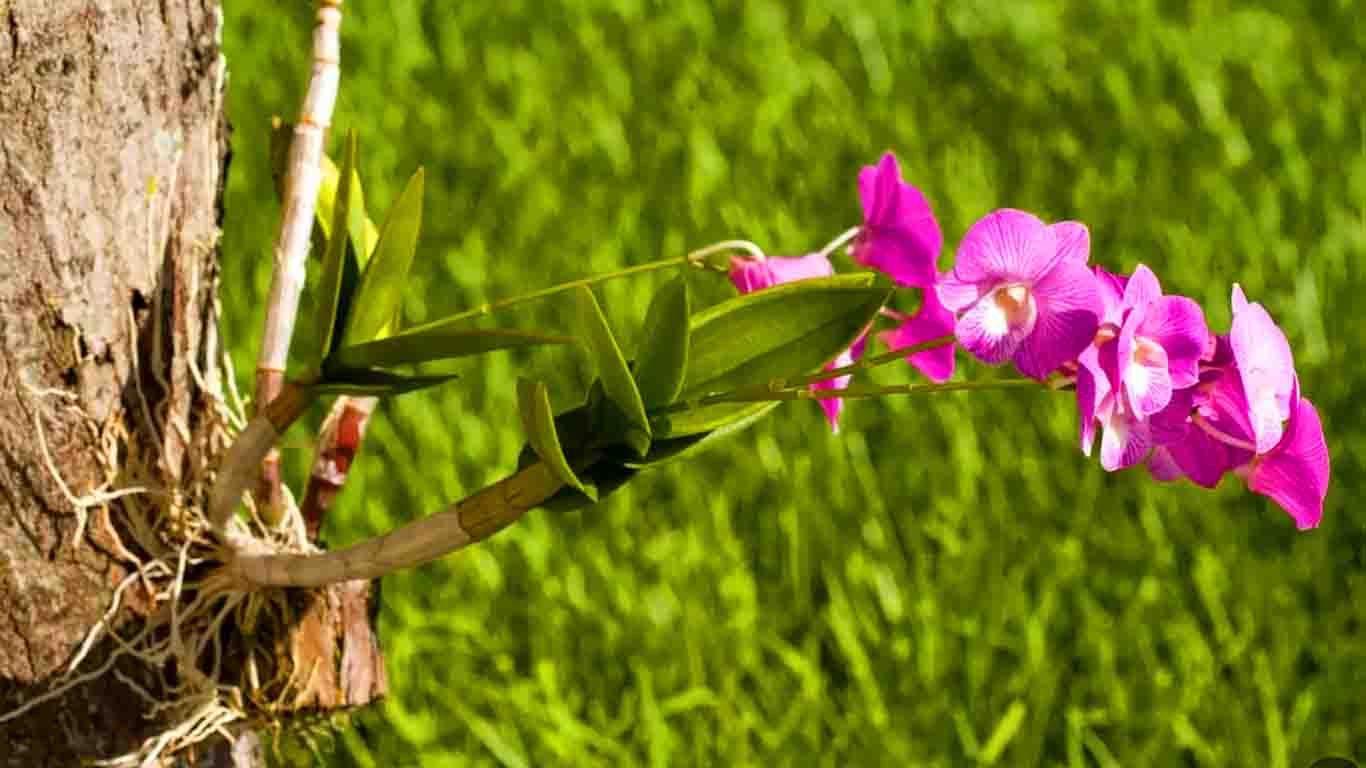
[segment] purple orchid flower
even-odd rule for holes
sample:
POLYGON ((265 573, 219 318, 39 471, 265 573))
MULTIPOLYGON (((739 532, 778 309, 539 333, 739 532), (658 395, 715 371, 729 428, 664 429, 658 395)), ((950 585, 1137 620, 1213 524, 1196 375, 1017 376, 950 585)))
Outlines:
MULTIPOLYGON (((939 280, 938 261, 943 241, 942 232, 924 195, 915 187, 902 181, 898 164, 893 153, 887 152, 876 166, 864 166, 859 177, 860 195, 864 211, 864 223, 851 249, 851 254, 856 261, 886 274, 901 286, 924 288, 921 307, 915 315, 908 317, 889 310, 883 313, 900 321, 898 328, 878 334, 880 339, 892 350, 943 337, 953 333, 954 317, 939 301, 933 289, 939 280)), ((955 355, 952 343, 910 354, 905 359, 935 383, 942 383, 952 377, 955 366, 955 355)))
POLYGON ((1123 305, 1124 317, 1117 341, 1117 356, 1123 367, 1121 373, 1125 392, 1135 413, 1147 417, 1165 408, 1170 401, 1173 390, 1194 386, 1198 381, 1200 360, 1206 349, 1209 333, 1202 310, 1197 303, 1187 297, 1163 295, 1157 278, 1148 267, 1140 264, 1126 284, 1123 305))
MULTIPOLYGON (((732 257, 729 276, 738 291, 743 294, 798 280, 826 277, 834 274, 833 266, 826 255, 818 252, 798 257, 772 256, 760 259, 732 257)), ((838 431, 838 420, 843 408, 843 400, 839 398, 827 398, 818 401, 825 414, 833 433, 838 431)), ((863 337, 823 369, 828 371, 851 364, 856 356, 861 355, 863 348, 863 337)), ((830 380, 815 383, 810 386, 814 390, 839 389, 847 386, 851 376, 843 375, 830 380)))
POLYGON ((729 276, 738 291, 744 294, 781 284, 804 279, 833 276, 834 268, 826 255, 819 253, 813 253, 796 257, 775 256, 760 259, 732 257, 729 276))
POLYGON ((898 164, 893 152, 886 152, 876 166, 864 166, 859 175, 859 189, 864 215, 864 223, 851 249, 855 261, 883 272, 900 285, 932 289, 938 278, 936 263, 943 244, 942 232, 926 199, 919 189, 902 181, 898 164))
POLYGON ((1089 454, 1098 421, 1103 428, 1101 465, 1110 472, 1142 462, 1154 443, 1154 431, 1148 419, 1168 406, 1175 390, 1193 387, 1198 381, 1200 361, 1208 345, 1209 334, 1201 308, 1189 298, 1163 295, 1158 280, 1149 268, 1141 264, 1127 280, 1096 269, 1106 320, 1098 334, 1096 346, 1080 355, 1077 387, 1083 452, 1089 454), (1115 295, 1122 284, 1124 292, 1116 304, 1115 295))
POLYGON ((1149 460, 1150 471, 1158 480, 1173 480, 1183 476, 1212 489, 1230 470, 1245 479, 1252 491, 1272 498, 1292 516, 1300 530, 1316 527, 1320 521, 1330 475, 1330 463, 1320 419, 1312 403, 1300 395, 1289 347, 1284 335, 1260 305, 1248 303, 1240 287, 1235 285, 1233 293, 1234 318, 1229 336, 1216 338, 1197 386, 1177 393, 1166 408, 1152 417, 1159 445, 1149 460))
POLYGON ((1029 213, 1005 208, 987 215, 968 230, 959 247, 956 263, 937 288, 941 304, 958 315, 955 332, 959 342, 985 363, 999 364, 1011 359, 1026 376, 1042 380, 1064 363, 1077 357, 1094 339, 1103 307, 1096 276, 1086 265, 1089 254, 1089 234, 1083 225, 1073 221, 1047 225, 1029 213))

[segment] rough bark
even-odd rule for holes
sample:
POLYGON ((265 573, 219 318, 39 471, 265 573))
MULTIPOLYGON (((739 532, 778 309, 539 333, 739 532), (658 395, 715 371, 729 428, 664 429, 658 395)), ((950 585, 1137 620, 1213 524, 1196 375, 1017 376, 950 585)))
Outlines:
MULTIPOLYGON (((218 31, 221 15, 215 0, 0 0, 0 713, 44 691, 109 604, 113 588, 129 570, 112 535, 107 509, 92 507, 85 537, 75 540, 79 517, 48 463, 77 497, 107 482, 130 456, 147 458, 146 483, 181 489, 216 449, 198 427, 207 407, 194 372, 213 375, 213 320, 220 193, 227 148, 218 31), (138 383, 150 407, 142 408, 138 383)), ((135 746, 155 725, 140 717, 146 706, 125 686, 108 676, 0 727, 0 766, 71 766, 84 757, 114 755, 135 746)), ((138 621, 138 602, 134 598, 119 622, 138 621)), ((108 645, 96 649, 87 665, 108 654, 108 645)))

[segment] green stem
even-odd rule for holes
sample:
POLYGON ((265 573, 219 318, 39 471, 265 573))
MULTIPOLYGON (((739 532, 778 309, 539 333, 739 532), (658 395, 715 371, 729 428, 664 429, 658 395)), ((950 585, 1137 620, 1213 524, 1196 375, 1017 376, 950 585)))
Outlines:
POLYGON ((824 247, 819 253, 823 256, 829 257, 833 252, 851 241, 860 234, 862 227, 855 226, 842 233, 824 247))
POLYGON ((441 318, 440 320, 406 329, 405 332, 419 332, 427 325, 447 325, 454 321, 478 318, 506 308, 547 297, 583 286, 588 286, 619 278, 686 265, 692 265, 703 269, 707 266, 695 253, 686 256, 660 260, 567 282, 528 293, 483 304, 463 312, 441 318))
POLYGON ((1032 387, 1047 388, 1038 381, 1026 378, 1012 378, 981 381, 973 381, 875 386, 856 386, 830 390, 792 389, 768 390, 760 389, 740 390, 679 402, 659 410, 659 414, 690 410, 723 403, 768 402, 837 399, 867 399, 891 395, 933 394, 946 392, 1000 390, 1032 387))
POLYGON ((794 387, 802 387, 809 384, 831 380, 844 375, 876 367, 901 360, 912 354, 942 346, 953 342, 956 337, 951 334, 876 355, 863 357, 849 365, 789 379, 772 382, 768 389, 784 389, 794 387))

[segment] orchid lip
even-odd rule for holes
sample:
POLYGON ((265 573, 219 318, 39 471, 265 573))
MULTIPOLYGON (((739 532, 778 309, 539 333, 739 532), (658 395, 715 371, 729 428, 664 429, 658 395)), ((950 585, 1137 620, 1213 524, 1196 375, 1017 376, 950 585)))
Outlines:
POLYGON ((1151 364, 1161 360, 1161 348, 1159 344, 1145 337, 1137 337, 1135 341, 1132 357, 1133 362, 1142 365, 1151 364))
POLYGON ((1003 333, 1009 329, 1022 330, 1026 335, 1032 331, 1037 318, 1037 310, 1033 296, 1029 286, 1023 283, 1012 283, 999 286, 992 292, 990 297, 996 311, 992 313, 1001 321, 1003 326, 1000 330, 1003 333))

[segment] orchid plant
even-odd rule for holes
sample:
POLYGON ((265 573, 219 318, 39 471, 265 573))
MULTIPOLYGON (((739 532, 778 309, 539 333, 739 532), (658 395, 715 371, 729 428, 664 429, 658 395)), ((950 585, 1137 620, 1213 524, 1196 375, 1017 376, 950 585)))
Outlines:
POLYGON ((905 181, 891 152, 857 177, 864 221, 817 251, 797 257, 771 256, 751 241, 726 241, 673 258, 534 291, 410 328, 400 328, 396 312, 413 257, 421 215, 421 173, 416 174, 380 229, 371 224, 355 169, 356 142, 351 138, 340 171, 329 165, 318 204, 323 270, 317 362, 294 380, 245 432, 229 459, 252 468, 304 405, 323 395, 387 396, 444 382, 447 377, 417 375, 406 369, 436 360, 535 344, 576 344, 586 350, 598 374, 581 406, 553 414, 546 384, 524 379, 518 393, 527 441, 517 472, 440 512, 382 537, 334 552, 285 554, 261 551, 230 531, 231 514, 253 473, 226 471, 213 495, 211 518, 236 551, 228 566, 236 580, 249 586, 309 586, 376 576, 434 558, 492 535, 534 507, 571 508, 594 503, 644 469, 684 455, 765 415, 781 400, 817 400, 835 431, 846 399, 1022 386, 1076 393, 1081 451, 1090 456, 1099 430, 1101 466, 1110 472, 1144 463, 1157 480, 1188 479, 1212 488, 1230 471, 1282 506, 1302 530, 1319 524, 1328 484, 1329 459, 1318 413, 1301 392, 1288 342, 1265 309, 1233 286, 1233 322, 1228 334, 1213 334, 1195 300, 1164 293, 1154 272, 1141 264, 1128 276, 1090 265, 1090 232, 1079 222, 1046 223, 1030 213, 1008 208, 987 213, 963 234, 952 269, 940 272, 944 236, 923 193, 905 181), (725 273, 739 295, 695 313, 686 274, 664 284, 650 304, 634 355, 628 356, 590 287, 600 281, 676 267, 725 273), (512 305, 570 292, 577 294, 577 321, 572 332, 516 328, 473 328, 467 323, 512 305), (873 386, 853 383, 854 374, 905 359, 929 382, 873 386), (957 349, 990 366, 1012 364, 1021 376, 955 380, 957 349), (831 258, 843 248, 860 271, 838 275, 831 258), (919 308, 907 315, 893 306, 908 292, 919 294, 919 308), (868 354, 871 333, 888 351, 868 354))

